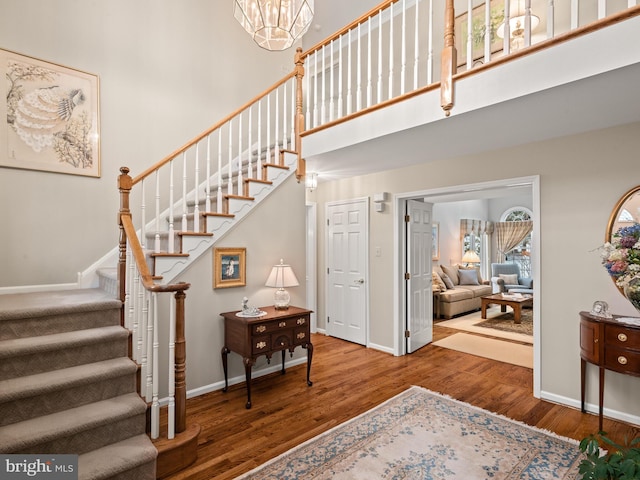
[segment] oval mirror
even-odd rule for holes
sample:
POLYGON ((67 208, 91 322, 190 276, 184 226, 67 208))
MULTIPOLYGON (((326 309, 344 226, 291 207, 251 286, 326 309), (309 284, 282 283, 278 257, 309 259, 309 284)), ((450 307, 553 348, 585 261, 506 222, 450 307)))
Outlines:
MULTIPOLYGON (((613 236, 620 228, 633 225, 635 223, 640 223, 640 185, 633 188, 624 194, 617 203, 612 212, 609 220, 605 234, 605 242, 611 242, 613 236)), ((612 278, 615 284, 615 279, 612 278)), ((621 292, 623 291, 618 287, 621 292)))

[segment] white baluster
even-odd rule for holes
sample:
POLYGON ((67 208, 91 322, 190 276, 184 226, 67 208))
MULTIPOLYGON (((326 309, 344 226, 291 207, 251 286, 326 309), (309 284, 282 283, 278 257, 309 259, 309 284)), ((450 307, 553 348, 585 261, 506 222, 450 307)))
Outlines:
POLYGON ((318 51, 313 53, 314 65, 314 73, 313 80, 314 78, 313 92, 314 96, 313 97, 313 126, 314 128, 318 126, 318 75, 318 51))
POLYGON ((356 74, 356 113, 362 109, 362 67, 361 44, 361 23, 359 23, 357 27, 357 52, 356 59, 357 57, 356 74))
POLYGON ((127 314, 125 318, 125 325, 127 329, 131 331, 133 330, 134 312, 134 304, 132 292, 133 284, 135 276, 135 262, 133 261, 131 248, 128 239, 125 247, 127 248, 126 255, 127 266, 126 271, 125 305, 127 314))
POLYGON ((237 195, 243 195, 243 177, 242 154, 242 111, 238 116, 238 161, 237 163, 238 167, 237 180, 237 195))
POLYGON ((606 12, 606 0, 598 0, 598 19, 602 19, 606 17, 607 13, 606 12))
POLYGON ((143 253, 146 253, 146 245, 147 241, 146 234, 146 179, 143 178, 141 182, 141 209, 140 218, 141 226, 140 241, 143 253))
POLYGON ((279 93, 279 88, 275 90, 275 117, 274 152, 274 163, 279 163, 279 153, 280 149, 279 142, 279 114, 280 110, 279 93))
POLYGON ((405 0, 402 0, 402 18, 401 41, 401 64, 400 93, 402 96, 405 92, 406 74, 406 9, 405 0))
POLYGON ((335 118, 335 114, 334 105, 335 101, 334 96, 334 40, 332 40, 330 44, 330 93, 329 116, 329 121, 333 121, 335 118))
POLYGON ((153 307, 153 340, 152 371, 152 395, 151 418, 151 438, 155 439, 159 438, 159 428, 160 418, 159 411, 160 407, 159 402, 159 348, 158 325, 158 318, 157 297, 157 293, 152 293, 153 307))
POLYGON ((135 341, 135 351, 134 356, 137 362, 141 364, 142 352, 142 345, 144 333, 143 316, 145 288, 143 286, 139 270, 136 270, 137 274, 136 308, 134 326, 134 333, 133 337, 135 341))
POLYGON ((256 173, 258 176, 262 175, 262 142, 261 144, 262 136, 262 98, 258 102, 258 121, 257 136, 258 134, 257 149, 258 153, 257 157, 256 168, 256 173))
POLYGON ((155 226, 154 249, 154 253, 159 253, 161 248, 160 237, 160 174, 158 168, 155 171, 155 226))
POLYGON ((510 38, 511 40, 510 23, 511 16, 510 9, 510 0, 505 0, 504 7, 504 19, 505 17, 504 25, 504 29, 503 48, 504 54, 507 55, 510 53, 510 38))
POLYGON ((188 231, 188 216, 187 193, 187 157, 186 150, 183 154, 183 167, 182 190, 182 198, 183 210, 181 228, 182 232, 188 231))
POLYGON ((347 96, 346 115, 350 115, 352 112, 352 55, 351 28, 348 32, 347 59, 347 96))
POLYGON ((227 181, 227 194, 233 194, 233 174, 232 170, 233 158, 233 152, 232 148, 233 144, 232 136, 233 132, 232 127, 232 120, 230 120, 228 126, 228 152, 227 181))
POLYGON ((146 347, 147 364, 146 371, 146 390, 145 399, 148 403, 153 400, 153 365, 154 359, 153 342, 155 309, 153 303, 153 297, 155 294, 151 292, 147 292, 146 298, 147 308, 147 338, 145 343, 146 347))
POLYGON ((218 131, 218 157, 217 180, 217 200, 216 213, 222 213, 222 203, 223 205, 222 196, 223 198, 222 190, 223 188, 222 173, 222 125, 218 131))
POLYGON ((473 62, 473 27, 472 23, 473 21, 472 17, 473 11, 472 0, 467 0, 467 22, 466 55, 467 55, 466 62, 466 69, 469 70, 472 68, 473 62))
POLYGON ((320 120, 320 124, 326 123, 326 67, 325 60, 326 56, 325 51, 325 47, 323 44, 321 51, 321 64, 322 68, 321 91, 321 99, 320 120))
POLYGON ((433 43, 433 0, 429 0, 428 25, 429 23, 428 41, 427 50, 428 48, 427 71, 427 85, 430 85, 433 81, 433 64, 434 60, 433 43))
POLYGON ((393 98, 393 85, 394 63, 394 51, 393 30, 394 12, 393 14, 394 6, 393 2, 390 6, 389 34, 389 74, 388 97, 389 99, 393 98))
POLYGON ((174 253, 174 239, 175 235, 174 224, 174 173, 173 158, 170 162, 170 173, 169 196, 169 222, 168 245, 167 253, 174 253))
POLYGON ((368 32, 367 45, 368 45, 367 52, 367 87, 366 104, 367 108, 372 106, 372 101, 372 30, 372 21, 371 17, 368 17, 368 32))
POLYGON ((531 46, 531 30, 532 26, 531 21, 531 0, 525 0, 525 29, 524 46, 531 46))
POLYGON ((296 90, 297 86, 295 77, 291 79, 291 114, 291 129, 289 141, 290 146, 290 150, 296 150, 295 143, 296 107, 296 90))
POLYGON ((339 81, 338 88, 338 109, 337 118, 342 118, 343 114, 343 55, 343 51, 342 40, 345 35, 341 35, 339 39, 339 48, 338 71, 338 77, 339 81))
POLYGON ((200 231, 199 224, 200 213, 199 204, 199 176, 200 164, 199 147, 199 143, 200 142, 196 143, 195 157, 195 161, 194 184, 195 182, 194 191, 194 198, 193 221, 193 226, 192 231, 196 232, 200 231))
POLYGON ((419 24, 419 8, 420 0, 416 0, 415 7, 414 30, 414 75, 413 90, 417 90, 418 86, 419 78, 419 31, 420 33, 419 24))
MULTIPOLYGON (((205 205, 205 210, 207 213, 211 212, 211 144, 211 133, 207 137, 207 154, 206 177, 206 181, 205 190, 206 194, 205 205)), ((204 227, 201 231, 205 231, 204 227)))
POLYGON ((266 163, 272 163, 271 148, 272 143, 271 142, 271 94, 269 93, 266 98, 267 102, 266 123, 267 123, 266 128, 267 126, 266 137, 267 144, 266 157, 266 163))
POLYGON ((176 325, 175 298, 171 294, 170 300, 169 339, 168 349, 169 353, 168 377, 168 439, 173 439, 175 436, 175 337, 176 325))
POLYGON ((149 293, 146 289, 143 289, 143 295, 142 312, 141 316, 142 320, 141 329, 141 359, 140 363, 141 379, 141 395, 147 400, 151 400, 151 392, 147 384, 150 368, 148 361, 149 354, 148 349, 150 344, 149 341, 150 325, 148 314, 149 316, 149 307, 148 303, 149 293))
POLYGON ((250 105, 248 112, 248 146, 249 144, 248 153, 248 161, 247 178, 255 178, 253 174, 253 151, 252 134, 253 126, 252 113, 252 109, 253 105, 250 105))
POLYGON ((491 19, 490 8, 490 4, 488 1, 485 6, 484 39, 484 63, 488 63, 491 58, 491 24, 490 26, 491 19))
POLYGON ((308 55, 307 60, 306 85, 306 114, 305 118, 306 122, 306 130, 312 129, 311 106, 311 80, 310 59, 308 55))
POLYGON ((378 68, 377 91, 377 103, 381 103, 383 100, 383 74, 382 65, 383 57, 382 52, 383 48, 382 35, 382 10, 379 10, 378 13, 378 68))
POLYGON ((282 119, 282 136, 281 149, 287 149, 287 118, 288 114, 287 109, 287 82, 282 85, 283 91, 282 98, 283 96, 282 119))
POLYGON ((555 9, 554 0, 548 0, 547 17, 547 39, 553 38, 555 34, 555 9))

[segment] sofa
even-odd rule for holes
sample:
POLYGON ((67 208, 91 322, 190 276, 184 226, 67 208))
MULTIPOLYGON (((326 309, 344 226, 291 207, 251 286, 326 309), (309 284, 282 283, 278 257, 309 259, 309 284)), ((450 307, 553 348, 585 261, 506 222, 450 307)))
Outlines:
POLYGON ((481 297, 492 294, 492 288, 489 281, 483 281, 478 268, 468 268, 457 265, 450 266, 442 265, 434 267, 432 274, 435 297, 438 303, 434 307, 434 311, 438 312, 439 316, 449 320, 458 315, 481 309, 481 297))
POLYGON ((519 265, 514 263, 491 263, 491 270, 492 275, 491 279, 492 289, 493 293, 501 293, 505 292, 512 293, 520 293, 533 294, 533 278, 522 276, 519 265))

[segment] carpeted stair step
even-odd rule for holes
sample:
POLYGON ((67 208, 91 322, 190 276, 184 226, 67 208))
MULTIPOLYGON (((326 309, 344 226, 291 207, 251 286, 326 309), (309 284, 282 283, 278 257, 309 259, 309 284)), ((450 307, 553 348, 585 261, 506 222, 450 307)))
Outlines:
POLYGON ((0 380, 23 377, 49 371, 53 369, 61 369, 114 358, 127 356, 127 342, 129 331, 119 326, 110 326, 100 328, 88 329, 49 335, 0 341, 0 380))
POLYGON ((0 295, 0 340, 4 340, 74 331, 82 329, 116 325, 120 325, 120 314, 121 302, 112 295, 98 289, 77 289, 61 291, 24 293, 0 295))
POLYGON ((0 453, 49 454, 60 454, 69 453, 82 454, 145 433, 146 417, 146 404, 136 392, 124 395, 16 423, 0 427, 0 453))
POLYGON ((136 377, 137 365, 126 357, 122 357, 23 377, 0 381, 0 426, 24 421, 35 417, 54 413, 133 392, 136 388, 136 377))
POLYGON ((143 434, 97 449, 79 456, 78 463, 79 480, 105 480, 109 479, 126 480, 156 480, 156 464, 157 450, 147 435, 143 434))

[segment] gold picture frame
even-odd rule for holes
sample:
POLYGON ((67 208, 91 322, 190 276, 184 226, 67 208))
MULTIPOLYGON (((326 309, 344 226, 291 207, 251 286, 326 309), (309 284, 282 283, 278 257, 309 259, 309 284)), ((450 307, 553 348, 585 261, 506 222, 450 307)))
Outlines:
POLYGON ((4 101, 0 103, 0 118, 4 119, 4 127, 0 128, 0 167, 6 167, 96 177, 100 177, 99 81, 96 75, 6 50, 0 49, 0 78, 7 80, 3 95, 4 101))
MULTIPOLYGON (((484 56, 486 28, 485 28, 486 2, 472 9, 472 19, 471 23, 472 33, 472 63, 483 62, 484 56)), ((499 52, 503 49, 503 39, 498 37, 496 33, 499 26, 504 20, 504 2, 501 0, 490 0, 490 13, 489 32, 491 40, 490 50, 492 54, 499 52)), ((457 56, 457 67, 465 66, 467 62, 467 44, 469 28, 468 11, 455 18, 455 41, 457 56)))
POLYGON ((222 288, 246 286, 246 248, 214 248, 214 288, 222 288))

